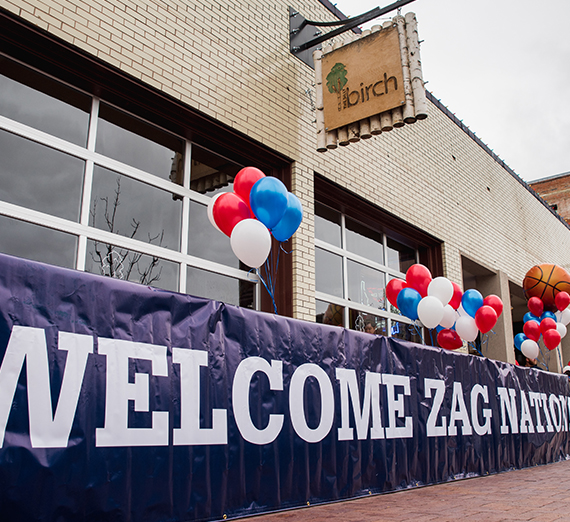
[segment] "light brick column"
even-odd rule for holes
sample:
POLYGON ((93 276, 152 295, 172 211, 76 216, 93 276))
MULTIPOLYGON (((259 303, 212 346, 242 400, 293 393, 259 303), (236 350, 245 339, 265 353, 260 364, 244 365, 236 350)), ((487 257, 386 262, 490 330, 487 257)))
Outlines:
POLYGON ((315 258, 314 235, 314 172, 298 162, 293 165, 292 172, 292 192, 300 199, 303 209, 303 220, 299 228, 292 238, 293 272, 293 318, 314 321, 316 312, 315 307, 315 258))

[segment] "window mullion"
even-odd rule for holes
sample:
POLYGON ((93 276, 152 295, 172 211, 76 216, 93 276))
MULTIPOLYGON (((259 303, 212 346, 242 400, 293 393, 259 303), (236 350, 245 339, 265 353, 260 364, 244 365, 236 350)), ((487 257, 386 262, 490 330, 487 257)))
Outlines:
MULTIPOLYGON (((94 163, 91 159, 87 159, 85 163, 85 168, 80 217, 80 224, 86 226, 89 224, 90 206, 92 191, 93 173, 94 163)), ((94 152, 96 139, 99 102, 99 98, 93 97, 90 118, 87 145, 87 150, 94 152)), ((87 247, 87 237, 84 235, 79 235, 78 240, 76 262, 76 268, 84 272, 85 268, 87 247)))
MULTIPOLYGON (((184 195, 182 203, 181 243, 181 253, 187 255, 188 251, 189 231, 190 224, 189 219, 190 208, 191 202, 189 197, 185 196, 184 195)), ((183 186, 185 189, 189 189, 190 185, 192 150, 192 144, 186 140, 185 144, 183 186)), ((184 262, 180 264, 179 283, 179 291, 182 293, 186 293, 187 280, 187 263, 184 262)))

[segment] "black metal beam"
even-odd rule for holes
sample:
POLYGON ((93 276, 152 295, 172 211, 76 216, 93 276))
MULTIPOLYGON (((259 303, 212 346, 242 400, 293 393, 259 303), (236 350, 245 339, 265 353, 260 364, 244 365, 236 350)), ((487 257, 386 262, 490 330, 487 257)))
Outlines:
MULTIPOLYGON (((338 28, 302 44, 298 48, 298 52, 302 51, 315 46, 323 42, 357 26, 379 17, 387 13, 410 3, 415 0, 400 0, 383 8, 377 7, 363 14, 343 22, 345 22, 343 27, 338 28)), ((310 22, 307 22, 307 25, 314 25, 310 22)))
POLYGON ((301 59, 310 66, 313 67, 312 56, 312 51, 323 42, 354 28, 360 25, 406 5, 415 0, 400 0, 382 8, 377 7, 361 15, 346 20, 330 22, 315 22, 306 20, 297 12, 290 8, 290 49, 293 54, 301 59), (315 27, 322 27, 335 26, 338 25, 343 26, 323 34, 315 27), (316 38, 308 39, 314 36, 316 38))

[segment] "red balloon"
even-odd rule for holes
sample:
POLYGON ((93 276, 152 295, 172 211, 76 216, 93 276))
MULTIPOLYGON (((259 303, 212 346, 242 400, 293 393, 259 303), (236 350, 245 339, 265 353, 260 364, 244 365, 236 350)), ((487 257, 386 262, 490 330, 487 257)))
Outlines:
POLYGON ((494 308, 489 305, 482 305, 477 311, 475 315, 475 322, 477 326, 482 333, 486 333, 490 331, 495 325, 497 321, 498 316, 494 308))
POLYGON ((556 322, 553 318, 548 317, 544 319, 543 319, 540 324, 540 330, 544 336, 545 333, 550 330, 555 329, 556 329, 556 322))
POLYGON ((534 296, 536 297, 531 297, 528 301, 527 305, 530 312, 537 317, 541 316, 544 310, 544 304, 542 300, 538 297, 534 296))
POLYGON ((244 219, 252 217, 251 212, 249 207, 241 197, 234 193, 228 192, 218 197, 213 206, 212 212, 214 220, 217 225, 223 233, 230 237, 233 229, 235 225, 244 219))
POLYGON ((397 308, 397 299, 399 294, 401 290, 407 286, 406 281, 399 279, 391 279, 388 283, 386 287, 386 295, 388 300, 393 306, 397 308))
POLYGON ((260 170, 254 167, 245 167, 239 171, 234 180, 233 191, 239 196, 249 205, 249 198, 252 186, 261 178, 265 177, 265 174, 260 170))
POLYGON ((545 345, 549 350, 553 350, 559 345, 561 341, 561 337, 559 332, 555 329, 550 329, 543 333, 543 340, 545 345))
POLYGON ((503 303, 501 299, 497 296, 493 294, 491 294, 484 298, 484 305, 487 305, 492 307, 495 311, 497 315, 497 317, 500 316, 503 310, 503 303))
POLYGON ((562 291, 557 294, 555 298, 555 302, 556 306, 559 311, 562 311, 566 309, 570 303, 570 294, 564 291, 562 291))
POLYGON ((438 343, 442 348, 452 350, 457 349, 463 346, 463 343, 456 331, 449 329, 441 329, 437 336, 438 343))
POLYGON ((406 277, 406 281, 409 287, 411 287, 419 292, 422 297, 427 297, 427 289, 432 279, 431 273, 428 268, 423 265, 419 264, 414 264, 407 270, 406 277))
POLYGON ((462 299, 463 293, 461 289, 457 283, 453 282, 452 283, 454 290, 454 292, 452 297, 449 303, 453 309, 457 310, 458 309, 462 299))
POLYGON ((523 327, 523 331, 526 336, 533 341, 538 342, 541 334, 540 325, 538 322, 532 320, 526 322, 523 327))

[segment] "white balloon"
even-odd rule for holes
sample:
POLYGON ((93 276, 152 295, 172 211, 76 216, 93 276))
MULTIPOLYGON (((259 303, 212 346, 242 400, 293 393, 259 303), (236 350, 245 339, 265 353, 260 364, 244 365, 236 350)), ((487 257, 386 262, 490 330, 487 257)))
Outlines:
POLYGON ((258 220, 249 218, 241 221, 234 227, 230 238, 232 251, 243 263, 252 268, 257 268, 263 264, 267 258, 271 249, 271 236, 269 231, 265 225, 258 220))
POLYGON ((444 277, 436 277, 429 283, 427 291, 428 296, 433 296, 439 299, 444 306, 447 305, 453 296, 454 290, 453 286, 450 280, 444 277))
POLYGON ((556 328, 562 339, 567 333, 567 326, 560 322, 557 322, 556 327, 556 328))
POLYGON ((423 297, 418 305, 417 313, 420 320, 424 326, 431 329, 436 327, 442 319, 444 312, 444 308, 442 303, 437 297, 431 296, 423 297))
POLYGON ((439 324, 444 328, 452 328, 456 321, 458 317, 457 311, 453 309, 451 305, 447 304, 444 308, 444 313, 442 318, 439 324))
POLYGON ((207 208, 207 215, 210 222, 218 231, 222 232, 215 222, 213 215, 213 207, 215 203, 215 201, 224 193, 219 193, 211 198, 207 208))
POLYGON ((455 324, 455 329, 460 338, 465 341, 470 342, 474 341, 477 337, 479 330, 475 322, 474 318, 467 315, 461 315, 457 320, 455 324))
POLYGON ((564 325, 568 325, 569 322, 570 324, 570 310, 568 307, 561 312, 561 318, 559 322, 563 323, 564 325))
POLYGON ((532 359, 536 359, 539 354, 539 346, 533 339, 527 339, 522 342, 521 347, 521 351, 527 358, 532 359))

